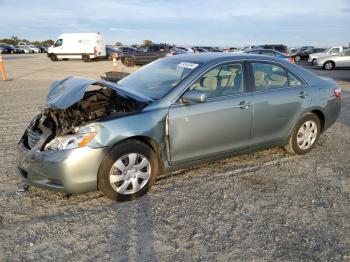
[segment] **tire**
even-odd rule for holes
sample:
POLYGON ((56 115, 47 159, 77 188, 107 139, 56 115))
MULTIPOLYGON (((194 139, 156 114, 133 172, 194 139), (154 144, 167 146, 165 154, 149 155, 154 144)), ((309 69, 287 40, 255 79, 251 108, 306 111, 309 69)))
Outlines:
POLYGON ((301 57, 299 56, 295 56, 295 59, 294 57, 295 62, 299 62, 301 59, 301 57))
POLYGON ((299 155, 303 155, 309 153, 313 149, 317 142, 319 138, 321 131, 321 124, 319 119, 316 115, 311 113, 307 113, 297 124, 294 128, 291 135, 289 139, 289 144, 284 147, 289 153, 299 155), (304 130, 304 136, 303 136, 302 132, 304 130))
POLYGON ((103 160, 99 168, 97 179, 98 179, 98 189, 107 197, 116 201, 126 201, 135 199, 146 193, 154 183, 157 176, 160 172, 159 162, 156 153, 147 145, 137 140, 129 140, 116 145, 103 160), (130 166, 130 160, 132 155, 134 155, 134 164, 130 166), (136 167, 141 164, 145 167, 140 168, 136 167), (143 162, 145 158, 147 161, 143 162), (149 174, 147 179, 147 173, 149 174))
POLYGON ((330 61, 328 61, 324 63, 323 68, 323 69, 328 70, 333 70, 335 67, 334 62, 330 61))
POLYGON ((124 65, 128 66, 126 67, 131 67, 135 66, 135 59, 129 56, 125 57, 123 61, 124 65))
POLYGON ((50 54, 49 56, 52 62, 53 61, 55 61, 53 62, 58 61, 58 59, 56 55, 54 54, 50 54))
POLYGON ((87 54, 83 54, 82 56, 82 60, 85 62, 91 62, 91 59, 89 55, 87 54))

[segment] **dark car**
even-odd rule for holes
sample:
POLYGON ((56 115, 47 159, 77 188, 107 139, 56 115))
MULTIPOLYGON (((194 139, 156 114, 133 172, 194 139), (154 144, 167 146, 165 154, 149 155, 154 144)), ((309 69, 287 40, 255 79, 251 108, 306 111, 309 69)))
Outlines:
POLYGON ((290 53, 290 55, 293 55, 299 52, 302 52, 308 49, 313 48, 315 47, 313 46, 303 46, 299 48, 295 48, 292 50, 291 48, 290 53))
POLYGON ((298 51, 294 54, 291 55, 292 59, 293 57, 296 62, 299 62, 297 61, 308 59, 310 54, 322 52, 326 50, 325 48, 310 48, 300 51, 298 51))
POLYGON ((222 52, 222 51, 215 47, 203 46, 198 46, 193 48, 199 48, 207 50, 209 52, 222 52))
POLYGON ((2 53, 16 54, 21 53, 25 53, 22 50, 11 45, 0 43, 0 47, 5 50, 6 50, 6 51, 2 53))
POLYGON ((7 53, 7 49, 3 48, 0 46, 0 52, 3 54, 7 53))
POLYGON ((294 59, 289 56, 275 50, 271 49, 256 49, 246 52, 247 53, 261 55, 271 56, 288 61, 292 63, 294 63, 294 59))
POLYGON ((193 49, 195 53, 204 53, 209 52, 209 51, 203 48, 197 47, 195 47, 191 48, 193 49))
POLYGON ((112 60, 113 56, 112 58, 113 53, 117 53, 119 58, 125 55, 126 54, 136 52, 137 49, 133 47, 125 46, 113 47, 115 46, 106 46, 106 55, 108 60, 112 60))
POLYGON ((112 60, 113 56, 112 58, 113 53, 117 53, 117 48, 112 46, 106 46, 106 57, 108 60, 112 60))
POLYGON ((168 54, 166 55, 169 56, 174 55, 187 54, 191 53, 190 51, 182 49, 183 48, 174 47, 170 49, 168 54))
POLYGON ((148 46, 144 46, 139 48, 133 52, 127 53, 121 55, 121 59, 122 63, 129 67, 131 67, 135 65, 141 65, 149 63, 163 57, 167 56, 167 55, 172 47, 167 45, 159 44, 153 44, 148 46))
POLYGON ((47 53, 48 51, 48 46, 42 45, 41 45, 34 46, 40 50, 40 53, 47 53))
POLYGON ((255 49, 272 49, 287 55, 288 53, 288 47, 284 45, 278 44, 279 45, 270 44, 266 44, 264 45, 260 45, 255 47, 255 49))

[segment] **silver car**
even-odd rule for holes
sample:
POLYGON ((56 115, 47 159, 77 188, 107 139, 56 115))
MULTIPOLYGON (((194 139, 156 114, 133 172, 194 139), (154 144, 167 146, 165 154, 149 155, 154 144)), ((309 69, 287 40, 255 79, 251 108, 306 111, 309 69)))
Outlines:
POLYGON ((315 63, 317 67, 327 70, 331 70, 337 68, 342 68, 346 67, 350 68, 350 49, 347 49, 340 54, 336 56, 330 56, 318 59, 317 59, 315 63))
POLYGON ((76 77, 54 82, 48 95, 46 108, 30 123, 18 145, 17 164, 19 174, 26 183, 48 189, 74 193, 100 190, 109 198, 120 201, 133 199, 145 193, 153 185, 159 173, 170 172, 195 165, 276 146, 283 146, 289 153, 304 155, 314 148, 320 135, 336 121, 340 111, 340 89, 334 82, 319 77, 300 67, 283 60, 261 55, 237 55, 226 53, 206 53, 171 56, 152 63, 114 84, 109 82, 76 77))

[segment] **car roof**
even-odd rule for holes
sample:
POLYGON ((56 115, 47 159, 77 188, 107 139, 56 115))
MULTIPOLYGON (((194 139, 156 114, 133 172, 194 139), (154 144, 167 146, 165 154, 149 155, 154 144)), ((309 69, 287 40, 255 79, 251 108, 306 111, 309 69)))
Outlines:
POLYGON ((281 62, 281 59, 275 58, 271 56, 257 55, 249 54, 245 53, 243 54, 241 53, 237 54, 223 53, 210 52, 206 53, 183 54, 174 56, 167 57, 166 59, 172 59, 176 60, 176 59, 180 62, 185 61, 183 60, 190 62, 203 64, 205 63, 216 62, 234 60, 268 60, 277 62, 281 62))

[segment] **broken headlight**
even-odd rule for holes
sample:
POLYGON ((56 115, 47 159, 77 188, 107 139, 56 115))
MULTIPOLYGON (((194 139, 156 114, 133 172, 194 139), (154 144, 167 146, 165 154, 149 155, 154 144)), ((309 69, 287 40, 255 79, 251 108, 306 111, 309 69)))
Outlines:
POLYGON ((86 133, 84 134, 66 135, 57 137, 55 138, 51 141, 45 146, 44 150, 62 150, 73 149, 83 147, 85 146, 95 137, 96 133, 86 133))

